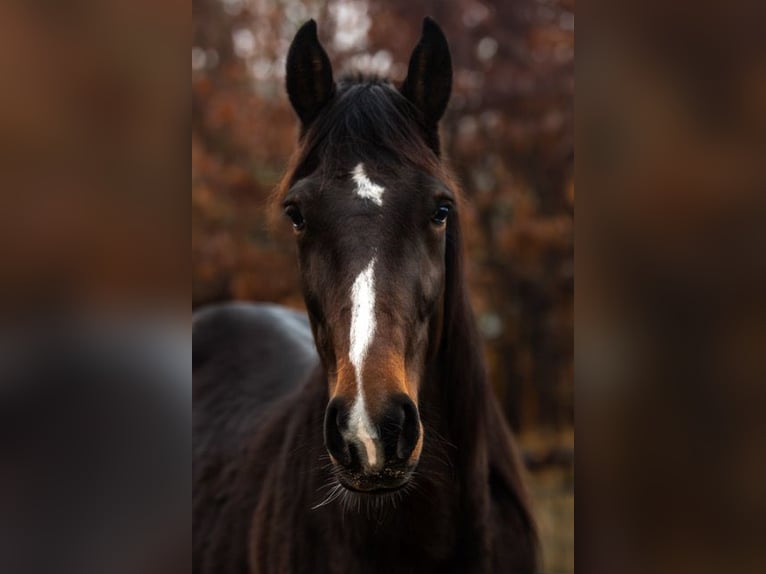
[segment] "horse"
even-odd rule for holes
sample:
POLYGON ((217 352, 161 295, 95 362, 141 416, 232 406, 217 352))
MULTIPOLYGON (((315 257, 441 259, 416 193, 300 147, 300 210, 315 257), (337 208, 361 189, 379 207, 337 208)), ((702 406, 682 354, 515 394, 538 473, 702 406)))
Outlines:
POLYGON ((514 440, 489 384, 464 278, 460 191, 441 153, 438 125, 450 98, 453 73, 449 45, 439 25, 426 17, 403 83, 398 86, 382 77, 359 74, 334 79, 330 61, 318 38, 313 19, 301 26, 289 47, 286 65, 286 90, 299 122, 298 145, 273 200, 294 235, 306 314, 271 304, 223 303, 196 311, 193 322, 193 572, 197 573, 535 573, 538 557, 536 532, 514 440))

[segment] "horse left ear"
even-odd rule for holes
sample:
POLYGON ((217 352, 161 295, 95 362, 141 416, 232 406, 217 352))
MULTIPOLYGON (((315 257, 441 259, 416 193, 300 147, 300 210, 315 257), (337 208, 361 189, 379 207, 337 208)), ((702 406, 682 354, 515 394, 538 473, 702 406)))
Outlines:
POLYGON ((335 93, 335 87, 331 65, 328 57, 318 39, 316 22, 312 19, 305 23, 298 31, 289 48, 286 64, 286 87, 290 101, 305 129, 316 118, 320 111, 329 101, 335 93))
POLYGON ((432 18, 426 17, 423 22, 422 35, 410 58, 407 76, 402 85, 401 92, 406 97, 421 111, 427 129, 435 129, 445 110, 451 94, 452 78, 452 65, 449 47, 446 39, 441 29, 432 18))

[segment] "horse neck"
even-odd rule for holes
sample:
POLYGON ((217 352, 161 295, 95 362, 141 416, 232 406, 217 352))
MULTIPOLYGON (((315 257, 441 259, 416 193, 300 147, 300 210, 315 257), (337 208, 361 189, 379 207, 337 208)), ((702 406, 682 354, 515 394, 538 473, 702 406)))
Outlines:
POLYGON ((476 548, 485 549, 488 539, 490 499, 501 504, 505 519, 513 521, 515 548, 523 559, 529 558, 533 564, 536 550, 536 532, 529 504, 529 497, 522 476, 522 465, 506 420, 489 384, 482 352, 483 345, 477 330, 467 291, 460 269, 460 256, 452 259, 453 267, 447 286, 444 328, 438 354, 430 367, 423 394, 421 411, 431 409, 439 415, 437 425, 451 446, 451 462, 457 474, 461 515, 467 524, 463 536, 473 537, 476 548))

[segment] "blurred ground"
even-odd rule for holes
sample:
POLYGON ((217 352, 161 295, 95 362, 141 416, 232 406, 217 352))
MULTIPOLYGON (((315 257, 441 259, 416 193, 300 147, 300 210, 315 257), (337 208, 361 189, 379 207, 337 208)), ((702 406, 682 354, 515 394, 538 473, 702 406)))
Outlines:
POLYGON ((453 96, 442 126, 444 146, 469 201, 468 219, 469 281, 494 387, 529 459, 532 483, 541 516, 546 572, 573 571, 573 229, 574 185, 573 180, 574 0, 550 0, 426 2, 346 0, 316 1, 194 0, 192 55, 192 226, 193 306, 228 299, 267 300, 301 308, 292 235, 268 228, 265 206, 293 148, 297 134, 295 119, 284 92, 284 56, 296 29, 310 17, 317 19, 320 37, 331 58, 336 76, 353 69, 379 73, 402 81, 425 14, 434 17, 444 29, 451 46, 455 71, 453 96))

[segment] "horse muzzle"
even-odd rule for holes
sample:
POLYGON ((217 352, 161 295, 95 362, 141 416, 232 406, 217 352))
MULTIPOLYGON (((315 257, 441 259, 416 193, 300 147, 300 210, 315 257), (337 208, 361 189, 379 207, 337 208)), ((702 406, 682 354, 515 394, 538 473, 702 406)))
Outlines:
POLYGON ((406 484, 418 462, 422 443, 422 428, 417 407, 407 395, 401 393, 388 398, 378 417, 372 417, 342 397, 335 397, 328 405, 325 417, 325 445, 335 466, 340 483, 350 490, 369 493, 399 489, 406 484))

